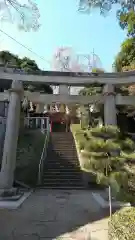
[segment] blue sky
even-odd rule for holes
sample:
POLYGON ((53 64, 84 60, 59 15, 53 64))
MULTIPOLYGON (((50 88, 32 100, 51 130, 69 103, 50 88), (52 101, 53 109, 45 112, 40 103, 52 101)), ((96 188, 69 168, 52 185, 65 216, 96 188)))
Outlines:
POLYGON ((95 53, 99 56, 103 68, 107 71, 111 71, 112 67, 113 60, 120 48, 120 45, 126 36, 124 32, 120 28, 116 19, 116 8, 109 13, 107 17, 102 17, 97 11, 93 11, 90 15, 85 14, 81 14, 77 11, 78 1, 80 0, 37 0, 38 6, 40 11, 41 19, 40 17, 41 26, 38 32, 30 32, 28 33, 20 31, 14 25, 7 23, 1 23, 1 28, 10 35, 25 45, 30 48, 39 55, 43 56, 47 60, 51 63, 50 64, 42 60, 14 42, 3 34, 0 34, 0 46, 1 50, 9 50, 14 53, 18 54, 21 57, 26 56, 36 60, 40 67, 49 70, 52 66, 52 57, 55 51, 59 47, 72 47, 75 53, 82 54, 88 54, 92 52, 94 47, 95 53))

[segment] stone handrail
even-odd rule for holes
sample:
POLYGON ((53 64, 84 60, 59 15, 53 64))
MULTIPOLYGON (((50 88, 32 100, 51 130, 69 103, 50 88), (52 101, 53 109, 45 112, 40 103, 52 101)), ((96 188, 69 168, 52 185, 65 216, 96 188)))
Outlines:
POLYGON ((47 129, 44 143, 43 149, 40 160, 39 164, 38 173, 38 177, 37 184, 40 185, 41 183, 42 178, 43 170, 44 161, 46 157, 48 144, 50 133, 47 129))

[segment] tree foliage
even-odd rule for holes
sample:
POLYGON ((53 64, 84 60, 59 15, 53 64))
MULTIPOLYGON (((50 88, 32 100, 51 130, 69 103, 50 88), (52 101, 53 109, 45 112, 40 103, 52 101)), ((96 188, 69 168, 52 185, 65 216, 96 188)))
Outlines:
POLYGON ((2 63, 2 64, 7 65, 13 65, 17 67, 18 68, 25 70, 27 73, 30 70, 37 71, 35 70, 40 70, 36 62, 35 61, 30 59, 26 57, 22 58, 22 59, 8 51, 1 51, 0 54, 0 59, 2 63))
MULTIPOLYGON (((10 65, 14 65, 17 68, 24 70, 25 72, 34 71, 40 71, 40 70, 36 62, 35 61, 30 59, 26 57, 22 58, 22 59, 18 57, 18 56, 11 53, 7 51, 1 51, 0 54, 0 59, 1 63, 2 63, 6 66, 10 65)), ((35 83, 36 84, 29 85, 25 85, 24 88, 25 90, 45 92, 48 93, 52 93, 53 90, 52 89, 49 85, 45 84, 41 84, 35 83)))
POLYGON ((130 36, 134 37, 135 35, 135 13, 133 9, 132 9, 128 11, 128 10, 127 8, 125 12, 123 9, 121 11, 120 9, 117 13, 117 17, 119 20, 120 27, 124 30, 125 28, 127 31, 127 35, 130 36))
MULTIPOLYGON (((80 90, 79 95, 88 96, 97 95, 95 94, 100 94, 102 91, 102 86, 99 84, 95 85, 97 84, 92 84, 88 87, 84 87, 84 88, 80 90)), ((92 68, 92 73, 98 73, 96 74, 100 73, 104 73, 104 70, 102 69, 94 68, 93 70, 92 68)))
POLYGON ((131 70, 135 69, 135 38, 133 37, 134 38, 129 38, 124 41, 121 45, 120 51, 117 55, 114 62, 115 67, 115 71, 119 72, 124 71, 131 70))
POLYGON ((80 90, 79 95, 86 96, 90 96, 94 95, 99 94, 102 92, 102 87, 98 85, 99 86, 95 86, 95 84, 92 84, 88 87, 84 87, 84 88, 80 90))
POLYGON ((32 30, 36 31, 38 30, 40 26, 39 21, 40 16, 38 8, 36 2, 35 4, 33 0, 21 1, 23 0, 0 0, 0 15, 1 21, 7 21, 11 23, 17 23, 18 26, 20 30, 28 31, 32 30))
POLYGON ((85 163, 84 168, 92 172, 96 175, 96 179, 97 183, 102 185, 102 184, 107 186, 109 185, 113 186, 113 193, 116 197, 118 193, 117 191, 118 187, 121 192, 124 186, 124 190, 127 190, 128 180, 128 174, 126 170, 124 169, 126 160, 122 156, 122 152, 126 150, 127 146, 129 147, 129 145, 133 144, 133 148, 129 151, 133 152, 135 147, 134 143, 130 140, 131 142, 130 144, 128 139, 126 139, 126 144, 127 142, 126 149, 124 143, 122 146, 122 142, 120 138, 120 131, 117 127, 111 126, 103 126, 105 127, 100 127, 92 128, 89 130, 83 132, 77 133, 76 131, 76 136, 75 136, 81 151, 83 149, 82 155, 82 159, 85 159, 85 163), (115 182, 115 187, 114 185, 115 182))
POLYGON ((127 35, 130 36, 134 36, 135 34, 135 16, 134 7, 135 5, 133 0, 128 1, 112 0, 96 0, 98 1, 92 0, 80 0, 79 9, 80 11, 85 12, 91 12, 89 11, 93 9, 97 9, 100 11, 101 15, 105 16, 111 9, 114 4, 119 6, 119 9, 118 9, 116 14, 120 27, 127 30, 127 35))

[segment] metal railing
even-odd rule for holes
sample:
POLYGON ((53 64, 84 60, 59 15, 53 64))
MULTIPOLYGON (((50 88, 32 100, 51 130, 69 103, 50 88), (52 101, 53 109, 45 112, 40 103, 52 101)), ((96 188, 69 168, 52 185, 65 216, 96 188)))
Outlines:
POLYGON ((42 180, 43 170, 44 165, 44 161, 46 157, 47 153, 47 149, 49 140, 50 132, 48 131, 46 131, 45 139, 43 149, 40 160, 39 165, 38 172, 38 176, 37 185, 40 185, 42 180))
POLYGON ((5 117, 0 116, 0 124, 5 125, 6 124, 7 118, 5 117))
POLYGON ((41 129, 41 131, 48 131, 49 129, 49 118, 47 117, 25 117, 24 120, 24 126, 30 129, 41 129))

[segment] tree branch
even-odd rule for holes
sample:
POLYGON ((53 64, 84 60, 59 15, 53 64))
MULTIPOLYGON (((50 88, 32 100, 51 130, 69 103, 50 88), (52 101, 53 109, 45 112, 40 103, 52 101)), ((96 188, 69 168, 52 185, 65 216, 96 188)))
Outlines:
POLYGON ((36 4, 36 3, 33 2, 33 0, 27 0, 27 4, 23 3, 22 2, 21 4, 22 0, 0 0, 0 10, 1 20, 5 21, 5 19, 4 17, 7 11, 9 14, 7 15, 9 15, 7 20, 8 20, 10 23, 12 19, 12 22, 17 24, 19 28, 25 31, 29 31, 32 30, 36 31, 38 30, 40 26, 39 21, 40 16, 38 8, 36 4))

